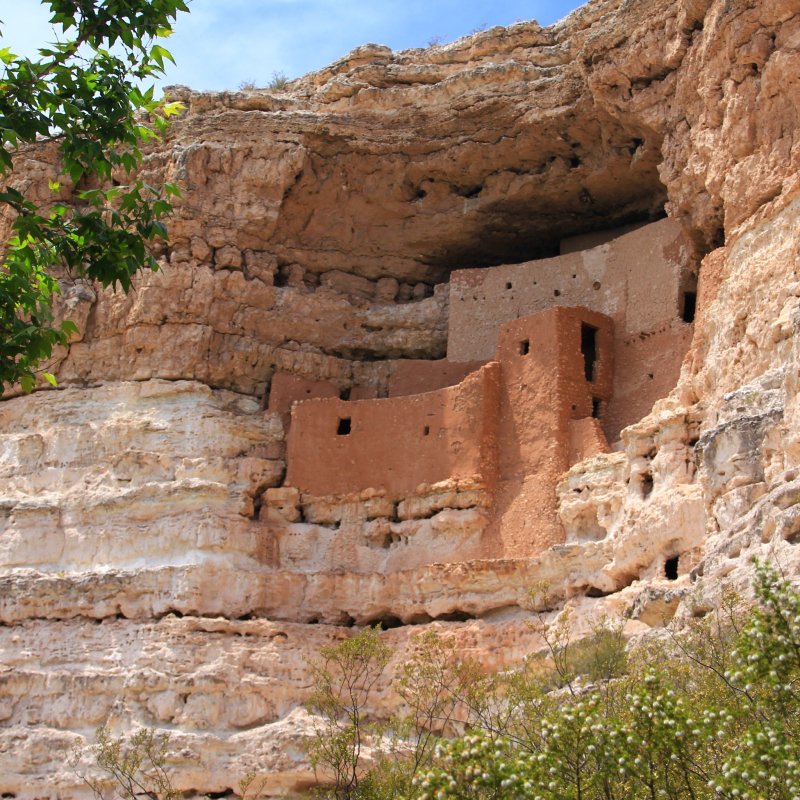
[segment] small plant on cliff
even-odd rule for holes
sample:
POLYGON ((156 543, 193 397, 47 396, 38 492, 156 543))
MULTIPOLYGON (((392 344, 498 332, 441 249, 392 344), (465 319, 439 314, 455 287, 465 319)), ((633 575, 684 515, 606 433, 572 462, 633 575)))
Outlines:
POLYGON ((290 82, 288 77, 283 71, 277 71, 272 74, 271 82, 268 85, 268 89, 274 91, 285 91, 288 87, 290 82))
MULTIPOLYGON (((113 796, 126 800, 178 800, 184 796, 175 788, 167 770, 167 760, 170 735, 147 728, 139 730, 130 737, 112 737, 105 727, 96 729, 96 743, 87 749, 93 766, 99 769, 106 777, 99 779, 81 770, 81 762, 85 760, 86 751, 78 747, 72 754, 71 763, 97 800, 104 800, 111 789, 113 796)), ((238 784, 238 796, 243 800, 256 800, 268 785, 268 779, 253 771, 246 774, 238 784)))
MULTIPOLYGON (((92 791, 97 800, 103 800, 109 784, 116 795, 124 800, 139 800, 143 797, 153 800, 178 800, 182 794, 174 789, 166 768, 169 734, 165 733, 160 734, 151 729, 144 728, 136 732, 128 739, 112 737, 106 728, 101 727, 96 730, 96 742, 89 750, 95 764, 106 777, 102 780, 86 774, 81 774, 82 779, 92 791)), ((75 752, 72 758, 76 769, 82 756, 82 752, 75 752)))
POLYGON ((552 685, 566 687, 573 696, 579 688, 576 683, 577 678, 599 684, 623 676, 627 668, 627 658, 623 619, 610 619, 605 616, 590 622, 591 632, 589 636, 574 640, 569 610, 561 613, 555 623, 548 624, 540 617, 536 626, 548 648, 549 664, 543 664, 545 672, 550 672, 552 685))
MULTIPOLYGON (((0 391, 17 382, 26 392, 34 387, 38 365, 50 358, 56 345, 67 345, 76 328, 71 322, 54 323, 53 302, 60 290, 58 277, 85 278, 127 291, 137 270, 157 267, 145 244, 167 234, 163 220, 170 212, 174 185, 153 186, 138 176, 143 144, 158 137, 181 104, 155 101, 153 88, 141 89, 141 82, 163 73, 165 62, 173 57, 155 40, 169 35, 177 13, 189 10, 184 0, 48 0, 52 24, 61 28, 61 40, 39 50, 36 60, 17 55, 7 47, 0 48, 0 179, 0 205, 12 220, 12 231, 0 263, 0 391), (63 179, 50 182, 50 197, 42 200, 37 181, 30 182, 33 194, 26 196, 23 182, 11 180, 13 169, 37 147, 55 146, 63 179)), ((56 382, 51 373, 41 373, 50 383, 56 382)))
POLYGON ((370 723, 365 717, 365 707, 390 658, 390 648, 380 640, 379 628, 366 627, 348 639, 320 650, 321 660, 312 665, 315 689, 306 706, 318 719, 315 735, 307 747, 313 768, 322 772, 324 779, 331 781, 333 786, 329 794, 339 800, 349 800, 357 796, 359 785, 365 772, 363 762, 364 750, 370 740, 372 731, 370 723))

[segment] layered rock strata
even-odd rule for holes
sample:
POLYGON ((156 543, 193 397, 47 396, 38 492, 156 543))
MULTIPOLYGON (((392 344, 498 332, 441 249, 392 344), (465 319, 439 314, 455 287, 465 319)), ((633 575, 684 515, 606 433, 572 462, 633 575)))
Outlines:
MULTIPOLYGON (((272 796, 301 791, 314 781, 300 746, 314 724, 300 706, 311 687, 308 659, 352 625, 382 622, 400 664, 417 632, 431 627, 455 638, 461 650, 499 669, 542 645, 528 625, 532 586, 547 584, 538 601, 550 610, 572 605, 584 625, 595 613, 629 611, 628 633, 642 634, 673 616, 710 609, 724 584, 746 589, 755 556, 777 559, 790 575, 800 572, 800 405, 800 240, 798 113, 800 106, 800 13, 792 0, 692 0, 645 2, 596 0, 549 29, 525 22, 426 50, 397 53, 369 45, 277 94, 264 91, 202 95, 179 89, 188 112, 147 160, 148 177, 176 179, 185 189, 159 273, 147 274, 128 298, 80 284, 64 287, 65 312, 81 324, 81 334, 55 367, 61 388, 0 403, 0 681, 0 793, 22 799, 89 796, 63 754, 106 720, 116 732, 145 724, 173 731, 173 769, 177 788, 192 794, 232 790, 251 766, 267 772, 272 796), (502 515, 511 547, 485 550, 502 494, 467 474, 405 489, 401 500, 378 486, 318 497, 286 484, 286 439, 298 391, 323 403, 382 402, 458 384, 494 354, 488 343, 454 358, 449 345, 467 270, 513 288, 520 273, 549 281, 554 258, 580 261, 580 291, 553 285, 566 299, 609 316, 628 339, 615 363, 646 377, 666 349, 686 355, 644 400, 636 382, 627 390, 641 405, 605 420, 607 445, 578 419, 550 505, 561 543, 531 554, 512 532, 539 528, 530 514, 502 515), (603 296, 604 308, 588 303, 602 256, 570 255, 574 249, 609 254, 621 245, 571 237, 658 219, 665 211, 683 239, 669 298, 644 264, 603 296), (644 299, 664 315, 627 330, 629 314, 645 310, 644 299), (447 356, 468 368, 429 366, 447 356)), ((18 179, 34 192, 58 172, 45 158, 32 159, 18 179)), ((391 710, 390 669, 372 703, 377 715, 391 710)), ((540 309, 528 295, 500 324, 540 309)))

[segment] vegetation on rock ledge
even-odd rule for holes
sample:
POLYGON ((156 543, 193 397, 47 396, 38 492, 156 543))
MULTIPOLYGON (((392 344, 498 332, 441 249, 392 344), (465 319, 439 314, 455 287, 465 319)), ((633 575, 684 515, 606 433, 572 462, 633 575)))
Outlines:
POLYGON ((626 656, 619 629, 603 624, 589 641, 572 646, 565 626, 545 630, 551 656, 529 661, 521 671, 486 677, 475 665, 460 661, 446 643, 429 633, 422 636, 417 660, 407 665, 399 686, 408 713, 401 719, 371 729, 372 745, 389 753, 362 767, 361 779, 322 792, 335 798, 415 798, 419 800, 505 800, 535 798, 542 800, 719 799, 795 800, 800 793, 800 593, 768 567, 761 566, 756 581, 757 605, 749 610, 731 593, 717 612, 690 620, 682 629, 634 648, 626 656))
MULTIPOLYGON (((735 595, 727 592, 720 610, 693 618, 660 638, 650 639, 626 652, 620 629, 603 621, 588 640, 572 645, 566 624, 543 629, 550 653, 530 660, 519 670, 487 676, 476 662, 460 659, 452 642, 430 630, 418 637, 416 655, 401 670, 394 687, 404 710, 391 720, 370 719, 366 710, 392 655, 376 629, 368 628, 321 652, 322 660, 314 665, 317 687, 308 704, 319 724, 307 747, 321 784, 314 796, 339 800, 755 800, 796 800, 800 795, 800 592, 770 567, 760 565, 755 583, 757 603, 749 608, 735 595)), ((122 797, 133 798, 143 792, 161 800, 178 796, 168 775, 167 736, 141 730, 126 745, 100 729, 93 760, 122 797)), ((240 797, 254 797, 268 790, 270 777, 251 773, 240 783, 240 797)), ((83 777, 98 798, 109 783, 83 777)))

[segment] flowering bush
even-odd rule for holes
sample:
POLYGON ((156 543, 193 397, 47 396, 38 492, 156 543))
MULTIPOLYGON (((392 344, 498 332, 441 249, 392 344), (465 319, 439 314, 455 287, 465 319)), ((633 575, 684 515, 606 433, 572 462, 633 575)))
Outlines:
POLYGON ((800 594, 770 567, 758 567, 756 586, 757 605, 744 616, 716 617, 673 637, 670 645, 633 655, 628 676, 614 679, 602 687, 543 693, 536 716, 518 720, 505 731, 477 728, 457 739, 439 741, 431 765, 412 779, 415 800, 500 800, 628 800, 632 798, 710 800, 798 800, 800 792, 800 594))

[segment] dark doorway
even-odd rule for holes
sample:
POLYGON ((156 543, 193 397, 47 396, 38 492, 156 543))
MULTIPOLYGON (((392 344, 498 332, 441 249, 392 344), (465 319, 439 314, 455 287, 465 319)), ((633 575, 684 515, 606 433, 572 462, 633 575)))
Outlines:
POLYGON ((666 559, 664 569, 665 577, 669 580, 678 580, 679 555, 666 559))
POLYGON ((683 292, 683 299, 682 318, 684 322, 689 323, 694 322, 696 311, 696 292, 683 292))
POLYGON ((593 382, 597 355, 597 344, 596 342, 597 328, 582 322, 581 327, 581 349, 584 359, 584 365, 585 379, 589 382, 593 382))
POLYGON ((338 422, 337 435, 342 436, 349 435, 351 432, 351 419, 349 416, 344 418, 340 418, 338 422))

